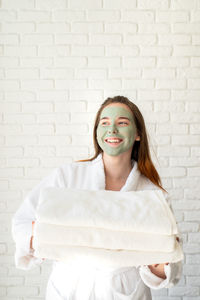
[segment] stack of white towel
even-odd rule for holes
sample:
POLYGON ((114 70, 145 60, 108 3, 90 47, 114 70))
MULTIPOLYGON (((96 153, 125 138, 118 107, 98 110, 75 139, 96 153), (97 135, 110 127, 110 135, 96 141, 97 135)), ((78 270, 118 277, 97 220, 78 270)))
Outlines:
POLYGON ((161 190, 153 190, 124 192, 101 190, 96 191, 86 190, 76 190, 61 188, 46 188, 41 191, 37 211, 33 244, 36 257, 44 258, 66 262, 77 261, 81 259, 86 259, 95 264, 99 264, 112 267, 118 267, 147 265, 157 263, 176 262, 183 259, 183 253, 180 245, 176 238, 178 231, 175 219, 171 211, 161 190))

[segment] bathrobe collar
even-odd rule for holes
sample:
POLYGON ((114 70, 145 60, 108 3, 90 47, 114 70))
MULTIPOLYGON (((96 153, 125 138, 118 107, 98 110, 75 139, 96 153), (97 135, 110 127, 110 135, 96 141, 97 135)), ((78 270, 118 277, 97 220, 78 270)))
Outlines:
MULTIPOLYGON (((101 152, 92 162, 95 169, 94 172, 94 176, 93 180, 95 181, 95 189, 100 190, 105 190, 105 174, 103 161, 102 154, 101 152)), ((139 182, 139 179, 141 175, 139 170, 138 169, 138 165, 136 161, 134 160, 132 160, 132 169, 124 185, 121 189, 120 191, 128 191, 137 190, 137 186, 139 182)))

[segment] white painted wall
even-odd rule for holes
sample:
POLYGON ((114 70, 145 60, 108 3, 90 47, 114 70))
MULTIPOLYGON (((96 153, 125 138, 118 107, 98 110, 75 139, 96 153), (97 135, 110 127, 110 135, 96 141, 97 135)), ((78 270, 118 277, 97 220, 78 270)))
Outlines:
POLYGON ((129 97, 140 109, 144 116, 151 139, 151 147, 154 151, 153 157, 162 177, 164 187, 171 193, 172 203, 180 229, 183 234, 185 258, 182 280, 174 288, 161 290, 153 293, 155 300, 200 300, 200 201, 199 197, 200 191, 200 107, 200 0, 194 0, 24 0, 1 0, 0 18, 2 22, 0 51, 2 55, 0 74, 1 97, 0 110, 0 240, 0 296, 2 300, 30 300, 43 299, 47 280, 51 265, 46 263, 42 266, 26 272, 15 269, 14 262, 14 244, 10 235, 11 218, 29 190, 54 168, 64 163, 91 156, 93 152, 92 139, 92 130, 96 112, 100 105, 108 96, 121 95, 129 97))

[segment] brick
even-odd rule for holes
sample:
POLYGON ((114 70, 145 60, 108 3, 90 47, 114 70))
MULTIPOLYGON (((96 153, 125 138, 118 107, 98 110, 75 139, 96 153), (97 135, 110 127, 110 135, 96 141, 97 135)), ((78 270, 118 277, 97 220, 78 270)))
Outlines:
POLYGON ((89 57, 88 60, 88 67, 96 68, 115 67, 119 67, 120 65, 120 58, 118 57, 100 57, 102 58, 89 57))
MULTIPOLYGON (((57 146, 55 145, 65 146, 69 145, 71 142, 71 138, 65 134, 69 134, 71 133, 70 129, 73 131, 74 128, 73 125, 56 125, 56 131, 57 135, 55 137, 54 135, 48 136, 43 135, 38 137, 38 143, 41 147, 42 145, 49 146, 57 146), (73 127, 70 127, 71 126, 73 127), (59 134, 61 135, 58 135, 59 134)), ((84 133, 85 126, 83 126, 82 130, 84 133)), ((77 129, 76 125, 75 128, 77 129)), ((75 130, 74 131, 75 133, 75 130)))
POLYGON ((55 37, 55 43, 61 45, 65 44, 72 45, 78 45, 87 44, 87 42, 88 38, 86 34, 57 34, 55 37))
POLYGON ((191 58, 191 66, 194 67, 199 67, 200 65, 200 58, 198 57, 193 57, 195 58, 191 58))
POLYGON ((124 44, 133 45, 149 45, 155 45, 157 41, 156 34, 131 34, 127 33, 124 38, 124 44))
MULTIPOLYGON (((158 35, 158 44, 161 45, 184 45, 191 44, 191 37, 190 35, 178 34, 161 34, 163 35, 158 35)), ((182 51, 181 55, 183 53, 182 51)), ((174 53, 173 54, 174 56, 174 53)))
POLYGON ((152 80, 144 79, 140 80, 134 79, 124 79, 122 84, 125 89, 130 89, 134 87, 136 89, 150 89, 152 88, 153 90, 154 85, 154 81, 152 80))
POLYGON ((168 67, 166 68, 175 67, 188 67, 189 65, 189 58, 176 57, 160 58, 158 56, 157 63, 157 67, 168 67))
POLYGON ((138 68, 147 67, 154 67, 156 62, 155 58, 150 57, 152 58, 144 57, 145 58, 140 57, 134 58, 130 58, 124 57, 123 64, 124 67, 130 68, 134 67, 138 68))
POLYGON ((147 91, 138 91, 138 100, 144 100, 142 101, 151 100, 159 100, 163 101, 164 100, 168 100, 170 99, 170 95, 169 91, 155 90, 151 90, 147 91))
POLYGON ((101 56, 104 56, 104 47, 102 46, 72 46, 72 48, 71 52, 72 56, 99 56, 97 57, 101 56))
POLYGON ((73 67, 71 68, 80 67, 78 68, 82 67, 85 67, 87 63, 87 59, 84 57, 67 57, 61 58, 57 57, 59 58, 55 58, 55 66, 58 67, 73 67))
POLYGON ((19 44, 19 36, 16 34, 0 34, 0 40, 1 44, 8 45, 14 45, 19 44))
POLYGON ((186 171, 185 168, 176 168, 171 167, 167 168, 162 168, 161 171, 161 176, 164 177, 181 177, 186 175, 186 171))
MULTIPOLYGON (((193 68, 189 67, 191 68, 177 69, 177 78, 199 78, 200 74, 200 69, 198 68, 193 68)), ((189 102, 188 105, 190 104, 189 102)))
POLYGON ((21 91, 16 91, 14 92, 10 91, 12 92, 8 91, 10 92, 5 92, 5 100, 11 102, 19 101, 20 103, 20 101, 27 102, 31 101, 31 102, 35 100, 35 94, 33 92, 21 91))
POLYGON ((19 59, 17 58, 4 57, 2 58, 1 59, 1 67, 10 68, 8 67, 14 68, 12 67, 17 67, 19 64, 19 59))
POLYGON ((199 158, 195 157, 189 157, 185 158, 179 158, 181 159, 177 158, 175 159, 171 158, 170 160, 170 164, 173 166, 182 166, 184 165, 186 167, 193 167, 197 166, 197 165, 199 162, 199 158))
POLYGON ((27 126, 23 126, 23 134, 28 134, 30 133, 36 135, 49 135, 54 134, 54 127, 51 125, 25 125, 27 126))
POLYGON ((197 168, 188 168, 188 176, 190 177, 191 176, 195 176, 196 177, 200 175, 200 167, 195 167, 197 168))
POLYGON ((79 33, 86 33, 87 35, 88 31, 90 33, 102 33, 104 29, 103 28, 103 23, 91 22, 75 22, 77 23, 72 23, 71 30, 72 32, 79 33))
POLYGON ((136 8, 136 0, 122 0, 124 1, 119 0, 115 0, 115 2, 113 3, 109 0, 104 0, 103 3, 103 7, 107 9, 129 9, 129 10, 133 8, 136 8))
POLYGON ((172 52, 172 48, 171 47, 167 47, 157 46, 153 47, 149 46, 148 48, 146 47, 140 47, 140 55, 143 56, 162 56, 160 57, 170 56, 172 52))
POLYGON ((0 103, 0 111, 3 113, 16 113, 20 112, 21 108, 21 105, 18 103, 13 103, 11 107, 10 103, 2 102, 4 103, 0 103))
POLYGON ((200 141, 200 136, 192 136, 188 135, 182 136, 177 136, 177 135, 172 137, 172 145, 191 145, 191 144, 195 145, 199 145, 200 141))
POLYGON ((34 32, 35 28, 35 26, 34 24, 29 22, 30 23, 16 22, 11 22, 9 23, 3 23, 2 26, 2 31, 5 33, 30 33, 34 32))
POLYGON ((82 154, 80 155, 87 156, 88 154, 88 147, 84 146, 86 147, 76 146, 78 147, 73 146, 63 147, 58 146, 56 150, 57 152, 57 156, 74 156, 72 157, 82 154))
POLYGON ((15 125, 17 124, 13 125, 9 124, 10 125, 0 125, 0 133, 3 137, 4 134, 5 136, 10 135, 16 135, 21 134, 22 130, 22 129, 20 125, 15 125))
POLYGON ((62 69, 60 68, 48 68, 44 69, 41 69, 40 71, 40 75, 42 79, 53 79, 51 80, 58 79, 70 79, 74 78, 74 70, 69 68, 62 69))
MULTIPOLYGON (((76 134, 84 134, 88 133, 88 129, 87 120, 84 119, 83 122, 85 124, 81 124, 81 126, 77 124, 67 125, 56 125, 56 133, 57 135, 76 134)), ((79 122, 78 122, 80 114, 79 114, 76 119, 74 116, 74 122, 77 123, 81 123, 79 122)), ((81 116, 83 115, 82 113, 81 116)))
POLYGON ((200 45, 200 36, 198 35, 193 35, 192 38, 192 44, 195 45, 200 45))
POLYGON ((182 101, 187 101, 187 103, 192 100, 193 101, 199 101, 200 93, 200 91, 196 90, 197 91, 192 90, 194 91, 184 90, 186 91, 172 91, 171 94, 171 99, 177 101, 181 100, 182 101))
MULTIPOLYGON (((39 159, 33 158, 20 158, 22 159, 18 158, 16 159, 14 158, 10 159, 9 159, 8 163, 8 167, 34 167, 39 166, 39 159)), ((18 188, 16 184, 15 188, 18 188)), ((29 185, 28 187, 30 188, 31 186, 29 185)), ((22 183, 21 188, 23 185, 22 183)))
POLYGON ((51 67, 53 63, 53 59, 52 58, 48 58, 42 57, 43 58, 36 57, 38 58, 22 58, 21 61, 21 67, 51 67))
POLYGON ((82 78, 86 78, 84 79, 88 78, 89 80, 89 78, 94 79, 102 79, 106 78, 107 74, 107 70, 105 69, 98 69, 90 68, 92 69, 87 68, 85 69, 78 69, 76 72, 76 77, 77 79, 82 78))
POLYGON ((136 56, 139 54, 139 49, 137 47, 125 46, 120 47, 116 46, 110 46, 106 47, 106 56, 136 56))
POLYGON ((191 22, 199 22, 200 20, 200 11, 198 10, 192 10, 191 13, 191 22))
POLYGON ((46 102, 42 103, 41 102, 39 103, 23 103, 22 106, 22 112, 30 113, 28 112, 37 113, 44 113, 53 112, 53 104, 51 103, 44 103, 46 102))
POLYGON ((164 79, 166 80, 160 79, 156 79, 156 88, 161 89, 185 89, 186 87, 186 80, 184 79, 170 80, 164 79))
POLYGON ((185 10, 198 8, 198 1, 196 0, 192 0, 188 2, 187 0, 174 0, 173 2, 172 0, 171 7, 173 9, 178 9, 185 10))
MULTIPOLYGON (((189 187, 190 185, 190 188, 196 188, 197 185, 199 185, 199 178, 191 177, 193 178, 182 178, 176 179, 175 177, 174 182, 174 183, 176 186, 177 187, 182 187, 182 188, 184 187, 185 189, 189 187)), ((186 219, 185 219, 186 221, 188 220, 186 219)))
POLYGON ((11 9, 30 9, 34 8, 34 0, 17 0, 13 2, 12 0, 2 0, 2 8, 11 9))
MULTIPOLYGON (((129 10, 122 10, 122 15, 121 20, 127 22, 133 22, 133 19, 135 23, 142 23, 144 22, 149 23, 153 23, 154 19, 154 13, 153 11, 149 11, 131 10, 129 6, 128 9, 129 10)), ((136 24, 134 24, 132 25, 136 26, 136 24)))
POLYGON ((179 11, 171 11, 173 10, 167 11, 162 11, 158 10, 157 12, 156 10, 156 22, 163 22, 170 23, 181 22, 185 22, 189 21, 189 12, 179 11))
POLYGON ((154 33, 158 33, 162 34, 165 33, 169 33, 170 31, 170 26, 169 24, 155 23, 157 24, 149 23, 144 24, 140 23, 142 24, 138 24, 138 32, 141 33, 147 34, 147 33, 151 34, 154 33))
POLYGON ((102 101, 103 103, 103 95, 102 91, 92 90, 81 90, 79 91, 73 90, 71 91, 70 92, 70 100, 75 101, 85 100, 86 101, 102 101))
POLYGON ((120 19, 120 12, 116 10, 106 10, 102 9, 104 10, 88 10, 87 15, 87 17, 89 21, 108 21, 110 22, 115 21, 119 21, 120 19))
POLYGON ((6 78, 11 79, 39 79, 39 70, 35 69, 25 69, 20 68, 16 69, 9 69, 5 70, 5 74, 6 78))
POLYGON ((169 6, 168 1, 166 0, 139 0, 137 4, 138 8, 147 10, 148 9, 153 9, 164 10, 168 8, 169 6))
POLYGON ((42 79, 38 80, 21 80, 21 88, 23 89, 34 90, 38 91, 36 90, 41 90, 45 89, 44 90, 53 88, 54 86, 53 80, 43 80, 45 79, 41 80, 42 79))
POLYGON ((182 157, 189 156, 190 150, 189 152, 189 147, 181 147, 173 146, 169 145, 171 146, 159 147, 159 145, 157 150, 158 152, 159 157, 160 156, 164 156, 173 157, 173 156, 177 157, 181 156, 182 157))
POLYGON ((68 7, 71 9, 92 9, 97 8, 97 9, 102 7, 102 3, 101 0, 83 0, 85 1, 79 0, 69 0, 68 3, 68 7))
POLYGON ((43 22, 50 21, 51 19, 51 12, 47 11, 32 10, 28 10, 24 11, 23 10, 19 10, 18 13, 18 19, 21 21, 26 21, 43 22))
POLYGON ((39 34, 33 33, 35 34, 24 34, 21 38, 21 44, 24 45, 52 45, 53 43, 53 35, 51 34, 39 34))
POLYGON ((180 286, 182 287, 173 287, 173 289, 169 289, 169 296, 198 296, 199 294, 199 288, 197 287, 184 287, 180 286))
POLYGON ((35 46, 5 46, 4 50, 4 54, 7 56, 11 56, 11 57, 15 56, 22 57, 32 57, 37 55, 37 50, 35 46))
MULTIPOLYGON (((200 264, 200 255, 199 254, 195 254, 193 255, 187 255, 186 260, 186 264, 200 264)), ((200 278, 200 277, 198 278, 197 276, 198 282, 200 278)))
POLYGON ((152 68, 153 69, 149 68, 147 68, 149 69, 144 69, 143 72, 143 77, 146 78, 161 78, 159 79, 175 78, 175 69, 162 69, 156 68, 158 69, 152 68))
POLYGON ((26 286, 21 286, 17 287, 8 287, 7 290, 7 295, 10 296, 16 296, 14 295, 23 296, 34 296, 38 295, 38 291, 39 293, 38 287, 26 286))
POLYGON ((183 34, 189 33, 191 34, 200 33, 200 28, 199 23, 175 23, 177 24, 172 24, 172 33, 185 33, 183 34))
MULTIPOLYGON (((3 174, 1 175, 0 176, 1 177, 8 177, 6 178, 10 177, 8 178, 17 177, 22 177, 23 175, 23 169, 21 168, 0 168, 0 174, 3 174)), ((18 156, 16 155, 11 155, 14 156, 18 156)), ((16 198, 16 195, 15 196, 16 198)))
POLYGON ((200 53, 200 46, 174 46, 173 55, 174 56, 198 56, 200 53))
POLYGON ((23 149, 20 147, 1 147, 1 151, 0 155, 3 157, 19 157, 23 156, 23 149))
POLYGON ((47 10, 56 9, 60 9, 64 8, 65 10, 66 6, 66 1, 64 0, 51 0, 50 2, 47 0, 43 0, 42 2, 39 0, 34 1, 36 2, 36 8, 39 9, 47 10))
POLYGON ((0 17, 1 21, 5 21, 7 22, 11 21, 15 21, 17 17, 17 15, 16 11, 9 10, 5 10, 1 9, 0 13, 0 17))
POLYGON ((60 33, 58 34, 66 33, 70 31, 70 25, 65 23, 52 23, 48 22, 50 23, 37 23, 36 26, 36 32, 44 34, 47 33, 60 33))
POLYGON ((80 124, 81 123, 87 123, 91 121, 93 122, 94 120, 94 115, 91 113, 71 113, 71 122, 74 123, 72 122, 80 124))
POLYGON ((38 49, 38 55, 41 56, 46 57, 63 56, 69 56, 70 54, 70 46, 68 45, 61 46, 57 45, 58 46, 50 46, 52 47, 46 46, 39 46, 38 49))
POLYGON ((185 107, 183 102, 170 102, 158 101, 154 103, 154 110, 155 112, 160 111, 180 112, 178 113, 183 112, 185 111, 185 107))
POLYGON ((121 80, 117 79, 104 80, 98 79, 91 79, 89 82, 89 87, 95 89, 116 89, 121 88, 121 80))
POLYGON ((8 114, 4 114, 4 119, 5 123, 13 124, 14 122, 14 124, 18 123, 19 124, 23 124, 34 123, 35 121, 35 116, 32 114, 21 114, 23 113, 17 114, 10 114, 6 113, 8 114))
POLYGON ((86 103, 82 101, 78 101, 80 102, 69 102, 65 103, 59 102, 61 103, 55 103, 55 112, 82 112, 86 111, 86 103))
MULTIPOLYGON (((198 223, 184 222, 182 222, 178 224, 178 226, 180 230, 180 232, 185 232, 183 233, 192 232, 197 232, 199 228, 199 227, 198 223)), ((189 263, 187 260, 188 260, 188 256, 187 255, 186 262, 189 263)), ((191 261, 190 262, 191 264, 191 261)))
POLYGON ((0 80, 0 89, 7 90, 18 90, 20 88, 19 81, 17 80, 0 80))
POLYGON ((55 85, 56 89, 80 89, 87 88, 87 80, 75 79, 73 80, 55 80, 55 85))
MULTIPOLYGON (((43 113, 45 114, 38 114, 37 117, 37 121, 41 124, 55 123, 57 124, 61 123, 60 124, 64 123, 64 124, 69 122, 69 114, 65 113, 57 113, 47 114, 43 113)), ((61 106, 63 106, 63 104, 61 101, 61 106)), ((56 105, 59 105, 59 103, 56 103, 56 105)))
POLYGON ((200 129, 199 124, 192 124, 194 125, 190 125, 190 133, 193 134, 199 134, 200 133, 200 129))
POLYGON ((9 287, 10 286, 15 286, 22 285, 24 282, 24 278, 22 277, 0 277, 0 285, 3 286, 9 287))
POLYGON ((200 275, 200 271, 199 264, 198 266, 197 264, 195 269, 193 265, 184 265, 183 268, 183 274, 186 275, 192 275, 192 276, 196 275, 200 275))
POLYGON ((191 155, 194 156, 200 156, 200 148, 198 147, 191 147, 191 155))
POLYGON ((196 187, 197 188, 193 188, 192 190, 185 189, 185 198, 189 200, 192 199, 190 200, 194 200, 199 199, 199 196, 200 188, 196 187))
MULTIPOLYGON (((199 245, 197 244, 193 244, 189 243, 191 244, 185 244, 183 247, 183 251, 185 254, 189 254, 188 253, 193 255, 194 254, 196 253, 199 254, 199 245)), ((192 275, 194 275, 193 273, 192 275)))
POLYGON ((72 138, 72 145, 78 146, 77 145, 83 146, 87 146, 93 143, 92 136, 82 135, 73 135, 72 138))
POLYGON ((122 22, 124 23, 115 22, 117 23, 109 23, 105 24, 105 32, 108 33, 125 33, 127 32, 136 33, 137 29, 137 25, 132 23, 128 23, 122 22))
POLYGON ((90 43, 94 45, 103 45, 101 44, 110 45, 120 45, 122 41, 122 38, 120 34, 91 34, 90 37, 90 43))
MULTIPOLYGON (((199 242, 200 244, 200 233, 188 233, 188 242, 194 243, 198 243, 199 242)), ((195 206, 197 207, 193 206, 194 208, 192 209, 196 210, 194 209, 198 209, 200 208, 196 206, 198 205, 195 206)), ((191 201, 190 202, 191 204, 191 201)), ((199 274, 200 276, 200 273, 199 274)))
POLYGON ((56 21, 62 22, 63 21, 74 21, 72 22, 79 21, 84 21, 86 17, 85 15, 85 11, 72 10, 68 9, 66 10, 53 10, 52 12, 53 20, 56 21))
POLYGON ((28 157, 34 158, 32 157, 44 157, 44 156, 48 157, 55 156, 56 152, 54 147, 43 147, 33 146, 35 147, 31 146, 33 147, 25 147, 24 155, 28 157))
POLYGON ((108 77, 111 78, 120 78, 118 79, 125 78, 139 78, 137 79, 141 78, 141 76, 142 70, 138 68, 138 69, 115 68, 109 68, 108 73, 109 74, 108 77))
POLYGON ((41 162, 41 166, 43 167, 47 167, 56 168, 60 165, 60 166, 66 163, 70 163, 74 160, 73 159, 70 155, 70 157, 67 157, 66 155, 62 157, 58 157, 52 158, 54 157, 47 158, 43 158, 41 162))
POLYGON ((172 111, 171 116, 171 118, 172 122, 179 123, 192 123, 199 122, 200 118, 200 117, 199 113, 191 112, 174 113, 172 111))
MULTIPOLYGON (((37 144, 37 142, 38 138, 34 136, 29 136, 31 135, 25 136, 25 135, 23 136, 12 136, 10 137, 9 135, 6 139, 6 145, 9 146, 18 146, 18 145, 22 146, 29 145, 33 145, 37 144)), ((12 164, 11 167, 13 167, 12 164)))
MULTIPOLYGON (((198 210, 200 209, 200 205, 199 201, 194 201, 190 200, 189 202, 187 201, 174 201, 172 204, 173 209, 176 210, 198 210)), ((191 233, 187 234, 190 235, 190 234, 191 233)))
POLYGON ((159 126, 157 126, 157 133, 160 134, 172 135, 175 134, 187 134, 188 132, 188 125, 182 125, 178 124, 180 125, 168 124, 159 124, 159 126))
POLYGON ((68 93, 65 91, 52 90, 50 91, 38 91, 37 94, 37 100, 39 101, 43 101, 41 102, 46 101, 48 102, 53 101, 67 101, 68 99, 68 93))
POLYGON ((188 79, 188 88, 191 89, 200 89, 200 79, 188 79))

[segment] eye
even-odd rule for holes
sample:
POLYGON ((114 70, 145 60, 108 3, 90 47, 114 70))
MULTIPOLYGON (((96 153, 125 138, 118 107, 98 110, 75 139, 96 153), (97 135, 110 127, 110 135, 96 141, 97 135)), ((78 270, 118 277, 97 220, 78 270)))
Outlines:
POLYGON ((100 124, 102 125, 106 125, 110 124, 106 121, 105 121, 100 124))
POLYGON ((130 125, 126 122, 122 122, 124 121, 118 123, 124 125, 130 125))

